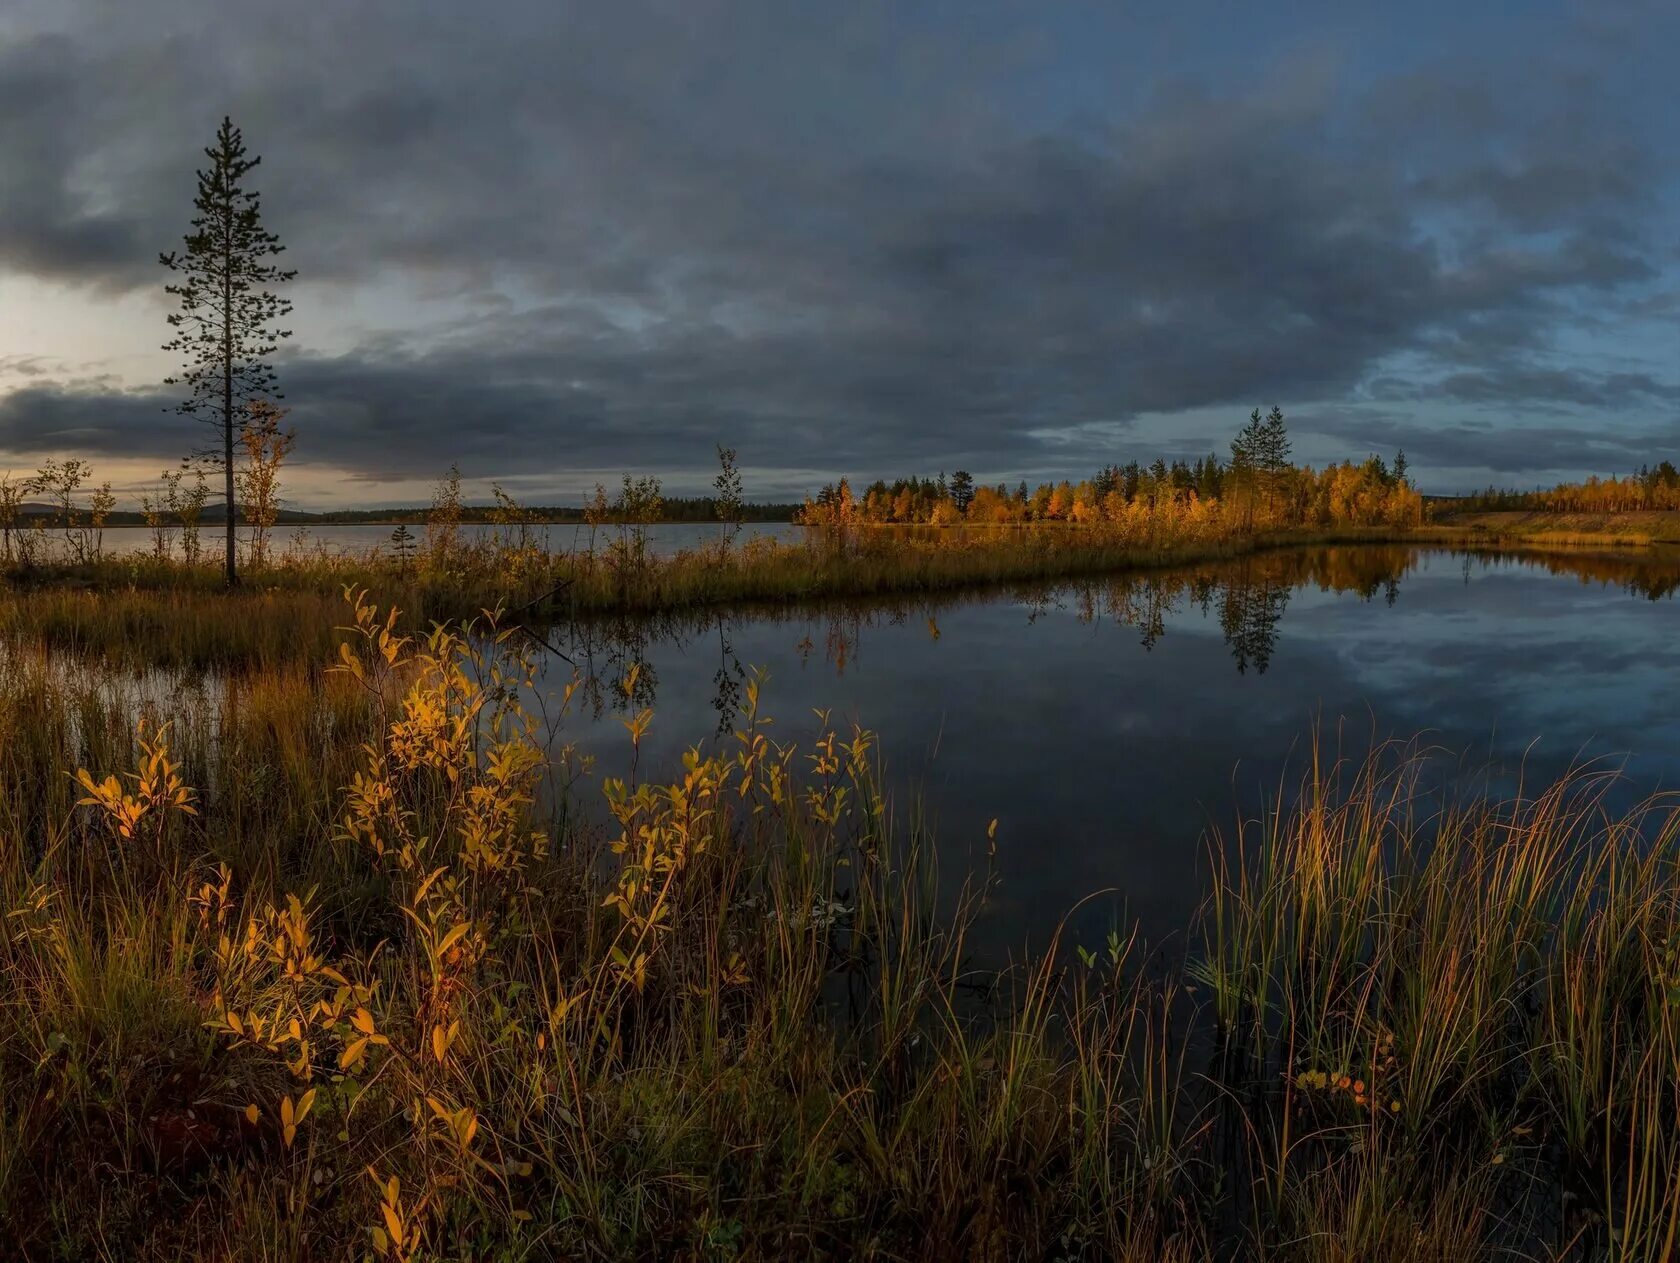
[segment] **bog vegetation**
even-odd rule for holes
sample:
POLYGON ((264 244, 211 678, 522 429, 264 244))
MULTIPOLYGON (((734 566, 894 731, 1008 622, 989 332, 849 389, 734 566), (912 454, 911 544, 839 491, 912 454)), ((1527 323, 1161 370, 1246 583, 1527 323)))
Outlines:
MULTIPOLYGON (((1419 752, 1392 748, 1356 768, 1314 759, 1298 792, 1235 832, 1207 838, 1207 902, 1178 967, 1125 931, 983 968, 967 943, 991 888, 982 869, 954 900, 936 897, 935 845, 886 789, 871 733, 829 729, 801 748, 777 738, 764 682, 748 677, 721 736, 697 740, 674 780, 596 778, 566 736, 584 684, 501 616, 406 637, 396 612, 352 592, 342 648, 326 663, 255 668, 187 689, 13 638, 0 666, 0 1080, 0 1231, 19 1257, 456 1259, 578 1257, 1325 1258, 1665 1258, 1676 1240, 1680 1173, 1679 819, 1663 800, 1612 813, 1590 774, 1501 802, 1440 802, 1419 790, 1419 752)), ((630 753, 659 721, 630 662, 617 683, 630 753)), ((1116 593, 1147 624, 1148 591, 1116 593)))

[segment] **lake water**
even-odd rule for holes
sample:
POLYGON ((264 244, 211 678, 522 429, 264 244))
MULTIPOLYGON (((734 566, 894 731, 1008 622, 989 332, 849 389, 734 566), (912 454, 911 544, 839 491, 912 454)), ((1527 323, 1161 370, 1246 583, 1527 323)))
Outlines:
POLYGON ((1589 758, 1625 767, 1625 797, 1680 784, 1680 605, 1673 599, 1680 563, 1651 556, 1531 560, 1364 546, 1276 553, 1224 566, 952 599, 572 627, 552 634, 595 677, 598 717, 587 699, 570 735, 599 756, 598 774, 621 773, 629 748, 611 686, 635 660, 656 718, 642 748, 642 775, 674 772, 686 745, 716 730, 730 700, 727 683, 754 666, 768 671, 762 704, 781 740, 816 734, 815 707, 878 732, 898 807, 918 798, 937 835, 946 878, 984 864, 987 822, 998 819, 997 888, 983 934, 998 944, 1042 943, 1061 915, 1093 890, 1113 891, 1081 909, 1076 929, 1086 943, 1135 918, 1155 942, 1183 927, 1201 899, 1205 827, 1256 809, 1303 770, 1315 729, 1323 745, 1360 756, 1374 739, 1425 737, 1439 749, 1436 779, 1511 789, 1521 774, 1538 785, 1589 758))

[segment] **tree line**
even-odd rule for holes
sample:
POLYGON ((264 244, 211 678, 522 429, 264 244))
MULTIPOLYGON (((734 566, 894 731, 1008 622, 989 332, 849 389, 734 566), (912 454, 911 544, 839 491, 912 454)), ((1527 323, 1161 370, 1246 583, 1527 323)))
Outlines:
POLYGON ((846 478, 825 486, 801 506, 799 520, 806 525, 832 527, 859 524, 1017 524, 1051 522, 1093 525, 1125 523, 1142 515, 1171 519, 1222 518, 1228 526, 1252 529, 1308 524, 1417 525, 1425 510, 1402 450, 1391 463, 1376 455, 1319 469, 1293 465, 1285 415, 1275 405, 1265 417, 1256 409, 1231 444, 1228 459, 1212 453, 1192 461, 1181 459, 1106 465, 1084 480, 1041 483, 1030 491, 1024 480, 1015 486, 979 484, 965 469, 946 476, 876 480, 858 494, 846 478))
POLYGON ((1680 512, 1680 471, 1672 461, 1665 459, 1654 466, 1644 464, 1638 472, 1622 477, 1589 477, 1580 483, 1562 483, 1551 488, 1525 492, 1489 488, 1459 499, 1458 505, 1468 509, 1496 511, 1527 511, 1604 514, 1654 510, 1680 512))

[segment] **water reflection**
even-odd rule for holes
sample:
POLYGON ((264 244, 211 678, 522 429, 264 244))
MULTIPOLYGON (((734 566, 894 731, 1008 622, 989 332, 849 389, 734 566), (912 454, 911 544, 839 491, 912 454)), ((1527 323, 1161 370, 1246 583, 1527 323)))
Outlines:
POLYGON ((816 732, 815 709, 878 731, 901 811, 918 811, 935 828, 952 881, 986 864, 985 827, 999 818, 998 891, 990 908, 999 943, 1042 934, 1092 889, 1117 892, 1083 910, 1094 934, 1141 919, 1151 936, 1183 925, 1199 900, 1203 828, 1255 810, 1298 774, 1315 727, 1329 752, 1357 760, 1375 742, 1419 734, 1446 752, 1443 775, 1504 791, 1521 775, 1545 780, 1583 758, 1626 756, 1630 792, 1680 784, 1680 717, 1665 699, 1680 668, 1680 565, 1649 553, 1541 558, 1361 546, 1284 551, 1208 566, 926 598, 768 607, 650 619, 597 620, 547 632, 580 666, 584 720, 567 733, 605 775, 617 775, 628 749, 618 711, 653 706, 656 715, 640 750, 644 774, 675 773, 689 744, 730 727, 746 680, 766 670, 762 701, 780 739, 805 742, 816 732), (633 672, 634 697, 619 687, 633 672))
POLYGON ((754 607, 744 609, 582 620, 545 630, 545 636, 579 666, 589 715, 598 720, 610 709, 642 708, 656 703, 661 672, 656 648, 673 648, 711 665, 719 732, 727 731, 738 708, 749 668, 734 647, 740 627, 798 627, 802 634, 790 644, 802 668, 819 659, 843 678, 871 631, 923 626, 931 643, 941 639, 940 623, 958 609, 999 603, 1021 609, 1025 626, 1055 614, 1070 614, 1082 626, 1109 623, 1134 631, 1140 648, 1153 652, 1174 620, 1192 610, 1216 621, 1237 674, 1264 674, 1271 663, 1292 596, 1310 590, 1394 608, 1408 579, 1431 558, 1450 560, 1467 586, 1475 575, 1527 570, 1597 585, 1655 602, 1680 592, 1680 558, 1592 553, 1553 555, 1514 552, 1438 550, 1375 545, 1310 548, 1273 552, 1197 567, 1140 572, 1052 584, 1019 584, 957 594, 754 607), (621 685, 636 667, 635 690, 627 695, 621 685))

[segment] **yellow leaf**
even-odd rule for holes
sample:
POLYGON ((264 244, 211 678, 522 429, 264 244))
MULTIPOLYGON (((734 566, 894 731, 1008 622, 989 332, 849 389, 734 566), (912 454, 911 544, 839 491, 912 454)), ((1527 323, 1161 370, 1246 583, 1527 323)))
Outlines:
POLYGON ((248 1105, 244 1111, 246 1119, 253 1125, 257 1123, 260 1117, 260 1110, 254 1103, 248 1105))
POLYGON ((470 928, 470 923, 462 922, 453 927, 440 942, 437 948, 437 952, 440 956, 445 952, 456 942, 467 933, 470 928))
POLYGON ((393 1240, 400 1243, 403 1239, 402 1222, 399 1216, 389 1203, 382 1203, 381 1210, 386 1227, 393 1240))
POLYGON ((366 1008, 359 1008, 351 1020, 353 1027, 364 1034, 371 1036, 376 1030, 372 1016, 366 1008))
POLYGON ((356 1040, 345 1048, 341 1054, 338 1063, 341 1070, 348 1070, 361 1059, 369 1042, 367 1036, 356 1040))

